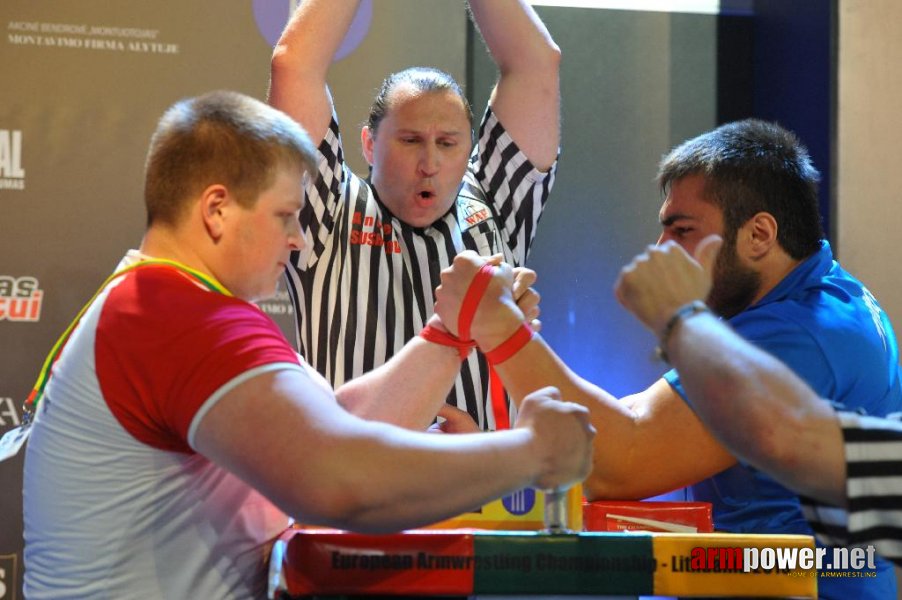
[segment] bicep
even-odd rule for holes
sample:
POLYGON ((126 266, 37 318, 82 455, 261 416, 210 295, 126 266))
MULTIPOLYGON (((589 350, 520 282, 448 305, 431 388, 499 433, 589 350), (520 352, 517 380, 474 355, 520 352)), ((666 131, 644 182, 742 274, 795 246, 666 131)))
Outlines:
POLYGON ((560 140, 560 96, 557 76, 536 77, 510 75, 501 78, 492 93, 490 101, 490 106, 518 146, 537 169, 543 172, 548 171, 557 158, 560 140))
POLYGON ((305 78, 298 69, 287 63, 281 63, 274 57, 271 69, 271 77, 268 98, 269 104, 287 114, 300 124, 308 134, 315 145, 325 137, 333 112, 333 104, 329 89, 325 82, 315 78, 305 78))
POLYGON ((259 491, 289 515, 317 520, 317 507, 324 505, 315 495, 322 487, 316 484, 328 481, 330 471, 337 466, 328 441, 334 432, 353 427, 355 419, 338 406, 333 395, 316 384, 303 371, 296 369, 283 369, 257 375, 239 384, 225 394, 199 419, 194 437, 194 448, 213 462, 234 474, 259 491))

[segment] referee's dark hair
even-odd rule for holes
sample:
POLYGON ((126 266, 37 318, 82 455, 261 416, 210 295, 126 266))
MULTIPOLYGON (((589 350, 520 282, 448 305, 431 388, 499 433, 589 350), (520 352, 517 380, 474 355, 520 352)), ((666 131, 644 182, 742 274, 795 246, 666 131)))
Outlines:
POLYGON ((370 131, 375 135, 381 122, 391 107, 392 93, 396 88, 403 84, 409 84, 416 90, 423 93, 452 91, 461 100, 472 132, 474 121, 472 109, 461 87, 452 76, 441 70, 429 67, 412 67, 407 69, 394 73, 384 79, 371 107, 366 124, 370 131))

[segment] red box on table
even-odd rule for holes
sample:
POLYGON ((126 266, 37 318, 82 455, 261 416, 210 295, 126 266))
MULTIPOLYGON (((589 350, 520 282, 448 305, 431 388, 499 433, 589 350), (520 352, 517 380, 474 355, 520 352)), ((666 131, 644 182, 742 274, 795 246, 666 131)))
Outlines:
POLYGON ((595 501, 583 503, 583 522, 585 531, 642 531, 688 533, 713 533, 712 507, 710 503, 704 502, 621 501, 595 501))

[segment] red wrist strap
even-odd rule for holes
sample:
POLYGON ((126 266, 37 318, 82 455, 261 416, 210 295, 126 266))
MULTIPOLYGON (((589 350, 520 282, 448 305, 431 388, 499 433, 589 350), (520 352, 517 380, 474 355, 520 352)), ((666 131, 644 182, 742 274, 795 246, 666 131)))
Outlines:
POLYGON ((461 359, 465 360, 476 343, 470 339, 470 328, 478 305, 488 286, 495 268, 492 264, 485 263, 479 270, 468 288, 461 305, 458 322, 459 337, 446 332, 427 324, 419 334, 428 341, 441 345, 457 348, 461 359))
POLYGON ((491 404, 495 421, 495 427, 498 431, 510 428, 510 419, 507 396, 503 383, 491 363, 489 365, 489 383, 491 404))
POLYGON ((492 350, 484 353, 488 361, 492 365, 499 364, 509 359, 531 341, 533 334, 532 328, 527 323, 522 323, 512 335, 498 346, 492 350))
POLYGON ((486 263, 480 269, 475 276, 468 289, 461 304, 458 321, 458 334, 461 339, 470 339, 470 328, 480 301, 486 290, 490 282, 495 269, 493 265, 486 263))
POLYGON ((475 340, 462 340, 447 332, 427 324, 420 332, 420 336, 430 342, 446 346, 457 348, 460 356, 461 360, 465 360, 468 356, 472 348, 476 346, 475 340))
POLYGON ((535 332, 524 322, 507 340, 490 352, 484 353, 489 364, 490 382, 490 397, 497 430, 509 429, 510 425, 507 397, 502 381, 495 370, 494 365, 505 361, 515 354, 532 339, 535 332))

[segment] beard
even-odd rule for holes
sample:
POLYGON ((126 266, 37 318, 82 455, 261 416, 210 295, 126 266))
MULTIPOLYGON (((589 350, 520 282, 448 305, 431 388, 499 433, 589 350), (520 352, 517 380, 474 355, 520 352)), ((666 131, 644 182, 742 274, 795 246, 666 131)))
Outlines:
POLYGON ((737 254, 734 234, 734 239, 722 247, 716 260, 713 275, 713 285, 706 302, 711 309, 723 318, 728 319, 743 311, 753 302, 761 287, 761 275, 757 272, 741 263, 737 254))

